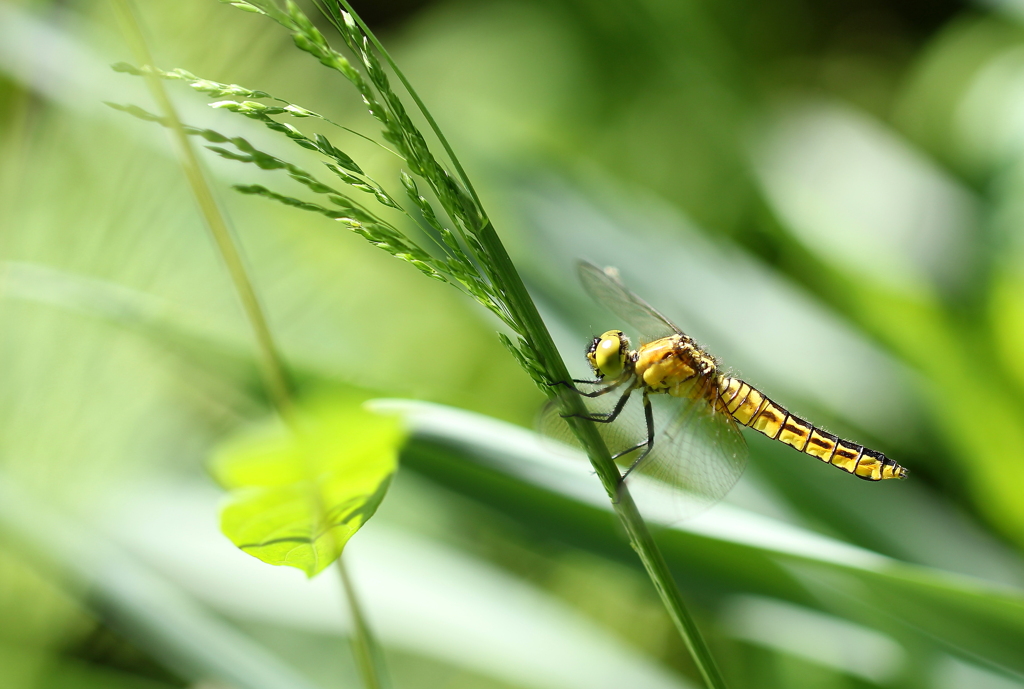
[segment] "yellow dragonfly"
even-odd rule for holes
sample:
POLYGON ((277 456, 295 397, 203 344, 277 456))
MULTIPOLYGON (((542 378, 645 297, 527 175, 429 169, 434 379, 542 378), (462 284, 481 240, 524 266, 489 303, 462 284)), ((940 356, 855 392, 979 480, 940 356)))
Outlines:
MULTIPOLYGON (((622 330, 610 330, 593 339, 585 353, 596 379, 571 381, 570 389, 590 399, 590 420, 597 422, 615 460, 628 463, 623 480, 635 473, 654 479, 654 484, 689 495, 685 517, 716 502, 732 488, 745 467, 747 447, 737 425, 743 425, 867 481, 907 477, 907 470, 881 453, 835 436, 794 415, 749 384, 722 371, 718 362, 668 319, 623 285, 615 268, 602 269, 588 262, 579 262, 580 281, 593 298, 638 332, 642 343, 634 350, 622 330), (594 387, 590 390, 579 389, 581 385, 594 387)), ((549 435, 572 442, 571 433, 554 404, 549 404, 541 418, 542 429, 549 435)))

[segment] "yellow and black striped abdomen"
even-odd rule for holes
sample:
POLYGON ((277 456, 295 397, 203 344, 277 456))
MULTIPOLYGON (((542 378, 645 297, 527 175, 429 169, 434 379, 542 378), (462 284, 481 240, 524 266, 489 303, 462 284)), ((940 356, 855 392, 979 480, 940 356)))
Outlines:
POLYGON ((717 404, 719 410, 727 413, 739 423, 772 438, 866 480, 878 480, 907 477, 907 470, 882 454, 828 433, 793 415, 748 384, 736 378, 721 375, 718 382, 719 398, 717 404))

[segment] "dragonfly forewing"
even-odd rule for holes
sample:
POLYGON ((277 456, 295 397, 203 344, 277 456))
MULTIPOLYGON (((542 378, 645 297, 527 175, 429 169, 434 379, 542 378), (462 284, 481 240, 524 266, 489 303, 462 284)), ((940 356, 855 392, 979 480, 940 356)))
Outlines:
POLYGON ((634 328, 641 337, 641 342, 649 342, 673 334, 682 334, 681 330, 668 319, 632 292, 622 283, 614 269, 604 269, 585 261, 580 261, 578 268, 580 278, 583 285, 592 298, 634 328))

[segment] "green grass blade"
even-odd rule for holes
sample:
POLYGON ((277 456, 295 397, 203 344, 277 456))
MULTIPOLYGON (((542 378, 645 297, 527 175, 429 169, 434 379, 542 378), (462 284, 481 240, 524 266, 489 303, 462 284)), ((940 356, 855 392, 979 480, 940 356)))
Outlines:
MULTIPOLYGON (((941 569, 911 564, 789 524, 725 504, 705 516, 664 529, 659 536, 668 564, 675 569, 685 568, 709 580, 705 585, 713 588, 715 580, 728 576, 723 592, 759 591, 782 598, 793 595, 792 584, 771 575, 773 569, 791 573, 831 613, 837 607, 877 623, 880 619, 888 625, 886 631, 908 637, 908 643, 928 642, 941 650, 1015 678, 1024 677, 1024 661, 1018 651, 1024 640, 1024 590, 941 569)), ((528 520, 543 523, 545 532, 572 543, 581 531, 596 530, 578 537, 580 545, 610 536, 606 522, 596 516, 610 508, 588 475, 586 464, 553 451, 549 442, 522 428, 457 409, 406 400, 377 400, 372 403, 391 412, 406 413, 414 434, 402 462, 454 487, 472 486, 474 499, 515 513, 527 499, 536 511, 528 520), (480 481, 480 470, 518 479, 519 490, 487 481, 480 481), (569 516, 572 526, 561 529, 556 522, 569 516)))

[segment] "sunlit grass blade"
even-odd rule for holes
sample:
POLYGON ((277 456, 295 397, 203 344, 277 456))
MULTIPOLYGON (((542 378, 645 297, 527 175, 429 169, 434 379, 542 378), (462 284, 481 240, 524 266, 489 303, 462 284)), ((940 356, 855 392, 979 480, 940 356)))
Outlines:
MULTIPOLYGON (((730 571, 728 590, 758 590, 784 598, 793 595, 792 583, 775 575, 778 567, 795 572, 810 590, 841 602, 853 602, 871 617, 881 616, 917 643, 923 640, 973 662, 980 662, 1024 678, 1024 663, 1017 650, 1024 641, 1024 591, 953 572, 910 564, 812 531, 728 505, 720 505, 704 515, 662 531, 660 539, 669 564, 684 571, 703 572, 711 587, 716 572, 730 571)), ((473 485, 475 499, 514 513, 523 499, 535 506, 531 519, 543 523, 545 531, 576 545, 589 541, 607 529, 607 522, 595 516, 610 509, 586 465, 552 449, 550 442, 523 428, 454 408, 406 400, 376 400, 371 403, 381 410, 406 414, 412 433, 402 461, 435 479, 456 486, 473 485), (493 488, 490 479, 477 475, 481 470, 514 478, 521 489, 493 488), (559 521, 571 515, 573 528, 560 528, 559 521), (586 524, 584 536, 573 533, 586 524)))

